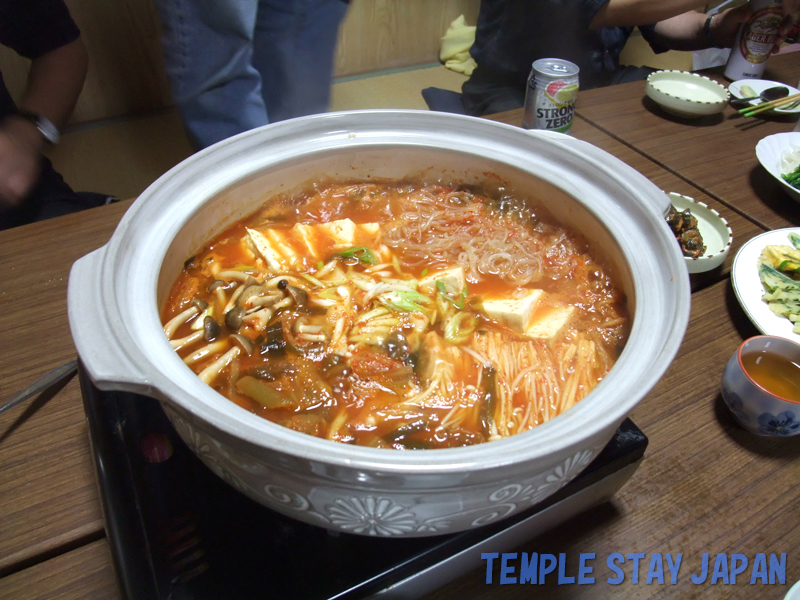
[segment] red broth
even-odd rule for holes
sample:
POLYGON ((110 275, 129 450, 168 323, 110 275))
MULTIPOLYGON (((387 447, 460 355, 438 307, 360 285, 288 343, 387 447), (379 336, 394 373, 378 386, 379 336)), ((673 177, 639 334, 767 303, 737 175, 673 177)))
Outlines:
POLYGON ((204 381, 244 409, 294 430, 340 442, 383 448, 407 449, 460 447, 506 437, 532 428, 565 411, 586 396, 609 371, 626 341, 629 327, 624 296, 581 239, 528 202, 511 196, 490 197, 472 187, 402 184, 351 183, 326 186, 292 198, 275 198, 257 213, 224 231, 188 260, 162 311, 166 333, 182 358, 204 381))

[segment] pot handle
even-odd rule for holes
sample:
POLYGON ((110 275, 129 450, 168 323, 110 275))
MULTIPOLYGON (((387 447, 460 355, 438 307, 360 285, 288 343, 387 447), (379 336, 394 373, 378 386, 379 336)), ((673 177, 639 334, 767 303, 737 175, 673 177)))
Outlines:
MULTIPOLYGON (((623 175, 617 179, 622 183, 637 178, 644 181, 658 191, 654 194, 647 197, 648 205, 652 206, 658 215, 665 216, 671 207, 671 202, 668 195, 638 171, 623 161, 618 159, 620 168, 615 169, 615 174, 623 175)), ((550 130, 527 130, 529 134, 547 139, 563 146, 579 151, 587 157, 598 157, 600 153, 613 156, 594 145, 562 133, 550 130)))
POLYGON ((95 385, 102 390, 123 390, 154 397, 159 396, 140 366, 142 357, 125 327, 117 306, 105 291, 104 265, 108 246, 104 246, 77 260, 71 268, 68 285, 68 315, 71 332, 78 354, 95 385))

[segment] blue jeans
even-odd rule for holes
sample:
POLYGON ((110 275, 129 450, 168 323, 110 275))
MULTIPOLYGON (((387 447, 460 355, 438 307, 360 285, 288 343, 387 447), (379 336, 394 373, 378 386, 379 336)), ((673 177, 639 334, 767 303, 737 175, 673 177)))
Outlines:
POLYGON ((197 147, 203 148, 231 136, 268 123, 326 111, 329 102, 334 56, 339 26, 347 8, 346 0, 155 0, 162 23, 165 66, 174 98, 190 136, 197 147))

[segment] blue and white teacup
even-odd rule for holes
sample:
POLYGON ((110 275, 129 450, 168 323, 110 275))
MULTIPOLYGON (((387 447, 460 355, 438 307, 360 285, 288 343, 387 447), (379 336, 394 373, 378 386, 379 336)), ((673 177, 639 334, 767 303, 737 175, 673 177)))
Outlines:
POLYGON ((745 429, 759 435, 787 437, 800 434, 800 401, 789 397, 800 391, 800 344, 778 336, 761 335, 747 339, 739 347, 728 362, 723 375, 721 389, 724 401, 736 419, 745 429), (776 372, 775 364, 780 367, 780 374, 776 372), (747 356, 743 363, 743 354, 747 356), (748 364, 752 365, 748 373, 748 364))

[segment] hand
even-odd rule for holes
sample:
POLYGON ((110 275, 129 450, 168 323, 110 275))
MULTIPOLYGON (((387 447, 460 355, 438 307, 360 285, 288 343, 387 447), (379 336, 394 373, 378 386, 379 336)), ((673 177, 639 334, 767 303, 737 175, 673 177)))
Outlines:
POLYGON ((733 46, 735 42, 736 36, 740 27, 752 14, 747 4, 722 11, 716 15, 712 19, 710 31, 711 38, 719 48, 729 48, 733 46))
POLYGON ((0 209, 9 209, 20 205, 37 180, 39 172, 39 149, 41 142, 39 133, 34 124, 18 118, 13 117, 5 119, 0 126, 0 209))

